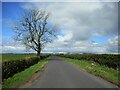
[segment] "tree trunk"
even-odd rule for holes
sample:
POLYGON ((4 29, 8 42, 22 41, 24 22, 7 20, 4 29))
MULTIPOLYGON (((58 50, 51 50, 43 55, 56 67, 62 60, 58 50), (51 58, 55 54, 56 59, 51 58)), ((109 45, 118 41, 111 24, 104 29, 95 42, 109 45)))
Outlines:
POLYGON ((40 52, 37 52, 37 56, 41 57, 40 56, 40 52))
POLYGON ((41 59, 40 57, 41 53, 41 47, 37 52, 37 56, 41 59))
POLYGON ((37 55, 40 59, 40 51, 39 52, 38 50, 37 55))

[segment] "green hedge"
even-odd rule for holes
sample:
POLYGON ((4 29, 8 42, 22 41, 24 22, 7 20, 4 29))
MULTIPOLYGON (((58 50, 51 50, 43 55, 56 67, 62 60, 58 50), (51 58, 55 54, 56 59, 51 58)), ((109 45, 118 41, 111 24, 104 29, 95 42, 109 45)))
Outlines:
POLYGON ((40 57, 34 57, 22 60, 17 60, 7 61, 2 63, 2 80, 6 79, 13 76, 15 74, 22 71, 31 66, 39 62, 40 60, 41 59, 46 58, 50 55, 42 55, 40 59, 38 58, 40 57))
POLYGON ((100 64, 100 65, 104 65, 111 68, 118 69, 120 64, 119 55, 111 54, 63 54, 59 55, 61 56, 73 59, 86 60, 88 60, 96 62, 100 64))

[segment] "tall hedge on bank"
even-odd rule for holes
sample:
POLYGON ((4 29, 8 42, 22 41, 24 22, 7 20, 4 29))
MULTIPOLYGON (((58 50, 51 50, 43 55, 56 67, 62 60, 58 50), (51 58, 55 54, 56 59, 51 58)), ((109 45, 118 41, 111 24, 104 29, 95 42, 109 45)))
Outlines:
POLYGON ((106 66, 110 68, 119 69, 120 64, 119 55, 113 54, 63 54, 59 55, 61 56, 73 59, 86 60, 93 61, 100 64, 101 65, 102 65, 106 66))
POLYGON ((22 71, 31 66, 39 62, 41 58, 42 59, 45 58, 46 58, 50 55, 43 55, 43 57, 42 55, 40 59, 39 59, 39 57, 34 57, 22 60, 14 60, 10 61, 2 62, 2 80, 6 79, 13 76, 15 74, 22 71))

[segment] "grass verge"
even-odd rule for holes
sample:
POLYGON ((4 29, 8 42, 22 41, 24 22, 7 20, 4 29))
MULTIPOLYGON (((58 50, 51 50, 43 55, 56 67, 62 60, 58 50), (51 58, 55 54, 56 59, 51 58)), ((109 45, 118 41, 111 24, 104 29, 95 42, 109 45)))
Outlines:
POLYGON ((2 86, 2 88, 14 88, 21 85, 22 84, 36 72, 42 69, 44 65, 48 62, 48 59, 43 59, 43 60, 34 65, 29 68, 28 68, 21 72, 16 74, 12 77, 5 80, 2 86))
POLYGON ((97 76, 99 76, 117 85, 119 85, 120 83, 120 81, 118 79, 118 71, 120 73, 119 71, 114 69, 110 68, 97 64, 97 63, 85 60, 81 60, 66 58, 64 58, 62 59, 73 64, 88 72, 93 74, 97 76))

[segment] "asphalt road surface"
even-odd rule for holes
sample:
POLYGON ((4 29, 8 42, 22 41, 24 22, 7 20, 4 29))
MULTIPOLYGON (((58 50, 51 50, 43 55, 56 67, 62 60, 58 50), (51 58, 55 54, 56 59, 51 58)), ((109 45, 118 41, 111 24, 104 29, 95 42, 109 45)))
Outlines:
POLYGON ((117 86, 110 83, 100 78, 90 74, 86 72, 81 70, 77 67, 69 63, 62 60, 61 59, 60 57, 54 56, 53 56, 45 69, 42 74, 37 80, 32 83, 31 88, 116 88, 117 86))

